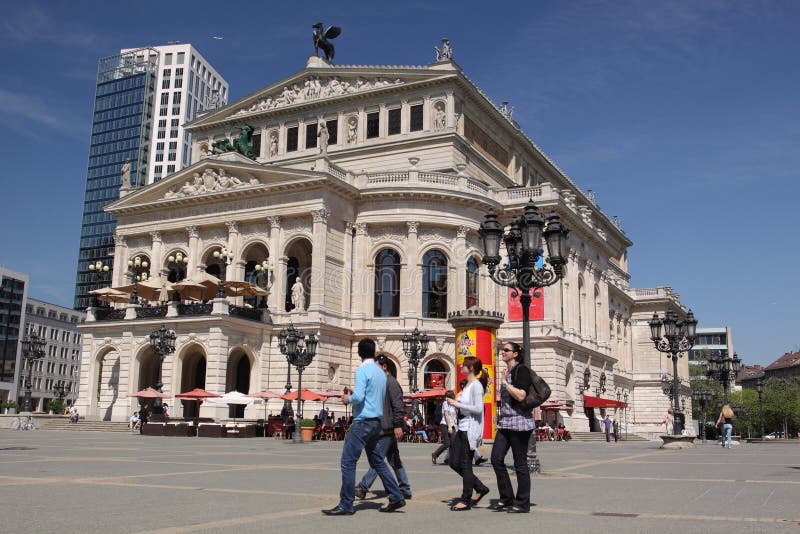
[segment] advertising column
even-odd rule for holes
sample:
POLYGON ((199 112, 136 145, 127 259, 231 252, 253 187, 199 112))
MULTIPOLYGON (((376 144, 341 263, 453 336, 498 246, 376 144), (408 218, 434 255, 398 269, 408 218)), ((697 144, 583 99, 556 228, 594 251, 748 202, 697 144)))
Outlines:
POLYGON ((497 365, 496 356, 496 329, 503 323, 504 317, 502 313, 475 309, 448 313, 448 321, 455 329, 456 393, 460 391, 459 383, 465 378, 461 371, 461 367, 465 357, 474 356, 480 360, 488 377, 488 384, 484 397, 484 430, 483 439, 488 440, 493 440, 495 435, 496 395, 495 381, 497 365))

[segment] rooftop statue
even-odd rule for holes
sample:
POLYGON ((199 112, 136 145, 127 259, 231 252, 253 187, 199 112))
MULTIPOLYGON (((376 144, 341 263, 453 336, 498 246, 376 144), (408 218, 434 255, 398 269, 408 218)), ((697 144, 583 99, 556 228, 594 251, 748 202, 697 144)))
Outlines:
POLYGON ((333 44, 328 40, 338 37, 341 33, 341 27, 332 26, 323 32, 323 22, 319 22, 312 26, 313 30, 313 41, 316 55, 319 55, 319 49, 322 49, 325 55, 325 59, 328 63, 333 61, 335 50, 333 44))
POLYGON ((253 147, 252 135, 254 130, 252 126, 245 124, 234 127, 240 131, 239 136, 231 142, 230 140, 224 139, 213 143, 211 150, 213 154, 219 154, 231 151, 235 151, 251 159, 255 159, 255 153, 253 147))
POLYGON ((436 55, 436 61, 439 62, 448 61, 452 59, 452 49, 448 38, 442 38, 442 47, 441 51, 438 47, 434 46, 434 48, 436 55))

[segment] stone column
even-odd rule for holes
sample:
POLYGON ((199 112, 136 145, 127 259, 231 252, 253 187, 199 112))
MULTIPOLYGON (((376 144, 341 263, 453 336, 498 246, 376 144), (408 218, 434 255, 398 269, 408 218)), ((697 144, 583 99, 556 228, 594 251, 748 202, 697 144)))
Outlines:
POLYGON ((285 298, 283 295, 285 280, 278 277, 277 266, 277 260, 280 255, 281 237, 281 228, 280 224, 281 220, 279 216, 269 216, 267 218, 270 224, 269 239, 269 257, 268 262, 273 267, 274 271, 270 273, 271 279, 268 283, 270 294, 268 297, 268 307, 273 310, 284 311, 280 309, 280 303, 285 302, 280 298, 285 298))
POLYGON ((287 280, 286 281, 288 266, 288 256, 281 256, 277 258, 275 266, 275 282, 273 286, 275 289, 275 295, 273 300, 275 308, 275 310, 282 313, 286 311, 285 303, 287 290, 286 286, 287 280))
POLYGON ((431 125, 430 117, 431 113, 431 100, 430 96, 426 95, 423 101, 423 131, 428 131, 432 130, 431 125))
POLYGON ((124 285, 125 281, 125 275, 127 267, 128 255, 128 250, 125 236, 120 234, 114 234, 114 240, 115 246, 113 272, 112 274, 111 285, 117 287, 124 285))
POLYGON ((343 292, 342 296, 343 308, 347 310, 347 313, 352 315, 353 309, 353 286, 355 275, 355 269, 354 244, 353 234, 355 227, 353 222, 345 221, 345 232, 343 238, 343 258, 345 265, 350 266, 343 272, 343 292))
POLYGON ((454 286, 448 283, 448 310, 457 310, 466 309, 466 296, 467 274, 466 270, 467 254, 467 244, 466 239, 469 228, 463 225, 456 228, 456 238, 453 244, 453 266, 455 269, 454 286))
POLYGON ((150 231, 151 241, 151 261, 150 274, 159 277, 163 268, 162 251, 162 239, 160 231, 150 231))
POLYGON ((407 100, 401 100, 401 134, 405 134, 409 133, 410 129, 410 108, 407 100))
POLYGON ((326 288, 327 275, 326 266, 328 221, 330 214, 329 210, 323 208, 311 212, 313 221, 312 230, 313 239, 312 260, 312 274, 309 288, 310 292, 309 311, 314 311, 321 312, 324 307, 324 299, 326 288))
POLYGON ((385 103, 381 103, 379 106, 379 138, 386 138, 388 135, 388 113, 387 108, 385 103))
POLYGON ((282 156, 286 154, 286 139, 287 131, 286 126, 284 122, 280 122, 278 129, 278 148, 277 155, 282 156))
POLYGON ((368 255, 369 240, 367 223, 355 223, 354 226, 356 230, 354 261, 357 263, 353 266, 353 300, 355 307, 352 312, 353 317, 362 319, 371 314, 366 310, 369 310, 367 274, 364 265, 370 262, 368 255))
POLYGON ((227 249, 234 254, 234 260, 226 267, 225 280, 237 280, 238 259, 240 259, 241 250, 239 250, 239 232, 238 223, 235 221, 226 221, 226 225, 228 232, 227 249))
POLYGON ((198 228, 192 225, 185 228, 188 236, 188 258, 189 260, 186 267, 187 277, 191 276, 196 270, 200 262, 199 255, 199 235, 198 228))
POLYGON ((363 143, 366 138, 366 113, 364 107, 358 107, 358 122, 357 139, 357 143, 363 143))
POLYGON ((421 316, 421 306, 419 300, 421 293, 421 277, 419 271, 418 255, 419 251, 418 233, 419 225, 419 221, 407 221, 407 244, 405 253, 406 259, 406 263, 405 268, 401 270, 401 316, 408 318, 415 318, 421 316))
POLYGON ((447 106, 446 115, 446 127, 449 129, 455 127, 455 105, 454 94, 451 90, 446 93, 446 102, 447 106))

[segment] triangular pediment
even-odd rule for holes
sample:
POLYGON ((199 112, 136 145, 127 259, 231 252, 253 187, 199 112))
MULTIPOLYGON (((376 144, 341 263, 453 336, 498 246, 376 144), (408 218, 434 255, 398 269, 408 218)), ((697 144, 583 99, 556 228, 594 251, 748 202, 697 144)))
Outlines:
POLYGON ((190 131, 230 121, 242 120, 274 111, 289 108, 297 108, 322 101, 328 101, 384 91, 442 79, 454 75, 457 71, 456 67, 449 69, 434 69, 427 67, 376 67, 354 66, 325 66, 305 69, 291 76, 236 101, 224 107, 197 118, 185 126, 190 131))
POLYGON ((218 156, 208 157, 157 182, 135 190, 104 208, 112 214, 128 213, 139 210, 170 209, 174 206, 201 202, 213 202, 234 197, 265 193, 280 188, 296 188, 304 184, 326 180, 328 175, 318 172, 259 164, 238 154, 229 152, 218 156))

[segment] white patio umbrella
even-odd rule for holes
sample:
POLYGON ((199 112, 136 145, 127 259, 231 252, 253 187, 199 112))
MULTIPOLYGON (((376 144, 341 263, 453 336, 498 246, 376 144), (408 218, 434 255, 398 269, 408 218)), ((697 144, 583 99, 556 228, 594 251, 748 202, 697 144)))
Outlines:
MULTIPOLYGON (((229 406, 236 405, 248 405, 262 402, 262 400, 258 398, 249 396, 243 393, 233 390, 220 397, 210 399, 206 402, 209 404, 225 404, 229 406)), ((234 425, 237 419, 234 416, 234 425)))

